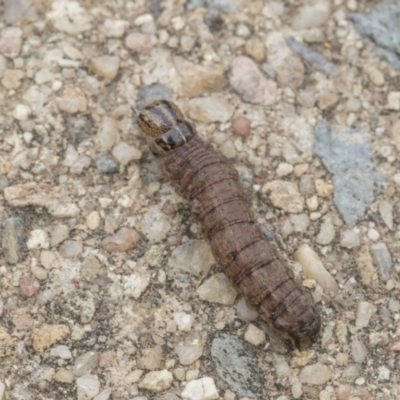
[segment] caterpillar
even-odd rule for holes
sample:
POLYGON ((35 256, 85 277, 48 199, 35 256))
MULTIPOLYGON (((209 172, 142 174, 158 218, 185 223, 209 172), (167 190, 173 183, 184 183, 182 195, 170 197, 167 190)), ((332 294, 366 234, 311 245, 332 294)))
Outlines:
POLYGON ((310 294, 295 282, 293 272, 279 255, 275 246, 265 240, 248 205, 245 190, 240 181, 237 171, 225 157, 214 149, 212 145, 202 140, 191 123, 186 120, 178 107, 172 102, 165 100, 157 100, 144 107, 139 114, 137 120, 140 130, 146 135, 148 145, 165 177, 172 183, 178 193, 188 201, 194 218, 200 224, 202 233, 209 243, 216 261, 247 301, 258 309, 259 315, 277 331, 281 339, 290 346, 304 349, 314 342, 319 331, 321 321, 310 294))

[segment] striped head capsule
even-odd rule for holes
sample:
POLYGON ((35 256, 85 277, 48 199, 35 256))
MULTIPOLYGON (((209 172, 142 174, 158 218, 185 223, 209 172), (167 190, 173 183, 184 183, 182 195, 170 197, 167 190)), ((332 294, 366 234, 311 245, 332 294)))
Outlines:
POLYGON ((161 156, 174 149, 183 145, 196 135, 195 129, 184 117, 179 108, 172 102, 165 100, 157 100, 145 106, 138 115, 138 125, 142 132, 146 135, 149 147, 152 152, 155 156, 161 156))

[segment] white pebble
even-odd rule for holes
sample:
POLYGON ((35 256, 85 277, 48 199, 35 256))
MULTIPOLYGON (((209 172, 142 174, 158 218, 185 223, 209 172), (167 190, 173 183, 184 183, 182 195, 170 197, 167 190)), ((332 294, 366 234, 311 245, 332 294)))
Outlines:
POLYGON ((87 375, 80 377, 76 380, 77 388, 77 400, 86 400, 91 399, 99 393, 100 383, 97 375, 87 375))
POLYGON ((112 150, 112 154, 120 164, 125 165, 129 164, 132 160, 139 160, 142 156, 142 152, 134 147, 129 145, 125 142, 121 142, 115 146, 112 150))
POLYGON ((63 359, 71 359, 72 357, 72 355, 70 351, 67 346, 63 345, 59 345, 54 348, 51 349, 50 353, 52 356, 59 357, 63 359))
POLYGON ((380 236, 379 232, 376 230, 372 228, 371 227, 368 231, 368 238, 373 241, 375 241, 379 240, 380 236))
POLYGON ((215 400, 219 398, 219 395, 217 390, 213 379, 208 377, 188 382, 181 394, 183 399, 196 400, 215 400))
POLYGON ((189 332, 191 329, 193 322, 193 317, 189 314, 182 312, 178 312, 180 313, 175 313, 174 318, 175 321, 179 330, 182 331, 189 332))
POLYGON ((30 235, 28 239, 27 244, 28 249, 45 249, 49 248, 50 245, 48 235, 45 231, 40 229, 37 229, 30 232, 30 235))
POLYGON ((306 200, 306 204, 308 209, 313 212, 317 210, 319 206, 318 197, 315 195, 306 200))
POLYGON ((288 175, 292 173, 293 171, 293 165, 286 163, 280 163, 277 168, 276 173, 277 171, 277 176, 280 177, 288 175))
POLYGON ((31 110, 29 106, 22 104, 17 104, 14 109, 13 112, 13 116, 15 119, 23 121, 28 119, 31 113, 31 110))
POLYGON ((335 280, 330 273, 326 270, 318 256, 310 246, 306 244, 302 244, 296 252, 295 255, 296 260, 300 263, 306 276, 311 279, 315 279, 321 287, 325 290, 334 292, 338 290, 338 286, 335 280))

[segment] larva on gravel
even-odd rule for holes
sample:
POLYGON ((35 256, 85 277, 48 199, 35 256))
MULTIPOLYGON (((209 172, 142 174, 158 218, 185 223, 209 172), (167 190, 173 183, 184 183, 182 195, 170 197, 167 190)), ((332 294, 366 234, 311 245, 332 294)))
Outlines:
POLYGON ((285 342, 301 349, 307 347, 315 340, 320 328, 320 318, 309 293, 305 292, 295 281, 293 272, 279 256, 275 247, 264 239, 248 205, 244 188, 240 182, 237 172, 226 158, 198 136, 193 126, 186 120, 177 106, 171 102, 164 100, 158 100, 144 107, 138 117, 138 125, 146 135, 149 147, 163 173, 173 184, 178 193, 189 201, 194 219, 200 224, 204 237, 209 241, 215 259, 248 302, 257 308, 261 317, 277 331, 285 342))

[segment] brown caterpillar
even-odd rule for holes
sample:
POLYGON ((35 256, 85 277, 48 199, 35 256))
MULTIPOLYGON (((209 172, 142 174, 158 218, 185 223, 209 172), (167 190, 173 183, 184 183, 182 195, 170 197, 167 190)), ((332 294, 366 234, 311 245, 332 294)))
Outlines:
POLYGON ((278 331, 285 341, 301 349, 306 347, 313 342, 320 328, 320 318, 313 303, 312 297, 296 284, 293 272, 279 256, 275 247, 264 239, 260 230, 247 203, 245 191, 239 180, 238 174, 228 160, 208 143, 199 138, 193 126, 188 122, 175 104, 165 100, 160 100, 147 105, 138 115, 138 126, 146 134, 149 147, 164 174, 174 185, 179 194, 189 201, 194 218, 201 224, 202 232, 209 242, 216 260, 249 303, 257 307, 262 318, 278 331))

